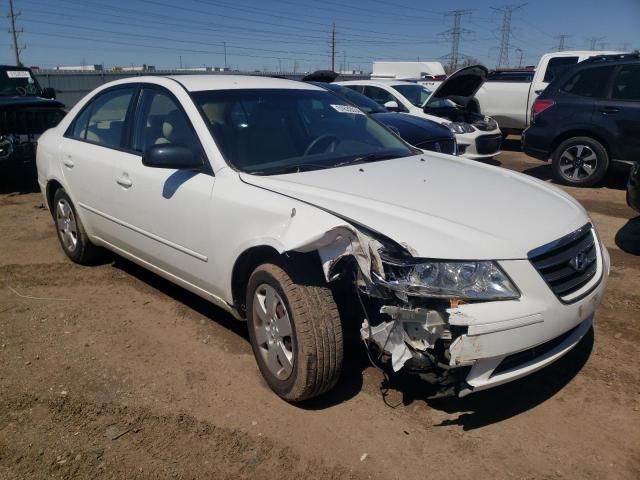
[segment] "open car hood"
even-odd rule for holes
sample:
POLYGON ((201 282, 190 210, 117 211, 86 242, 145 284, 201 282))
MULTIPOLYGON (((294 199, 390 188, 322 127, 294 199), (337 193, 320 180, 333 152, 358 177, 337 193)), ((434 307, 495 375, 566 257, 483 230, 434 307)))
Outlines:
POLYGON ((485 82, 488 74, 488 69, 481 65, 475 65, 460 69, 452 74, 439 85, 429 98, 425 105, 426 106, 434 100, 447 98, 451 96, 464 97, 473 97, 485 82))

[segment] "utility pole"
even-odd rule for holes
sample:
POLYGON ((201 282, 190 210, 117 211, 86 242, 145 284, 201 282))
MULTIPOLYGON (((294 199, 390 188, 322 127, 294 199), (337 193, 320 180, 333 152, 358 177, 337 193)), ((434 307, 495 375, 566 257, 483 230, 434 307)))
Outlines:
POLYGON ((20 53, 25 48, 18 45, 18 38, 19 34, 23 32, 23 30, 16 30, 16 19, 22 12, 14 12, 13 0, 9 0, 9 12, 7 16, 10 20, 10 28, 9 32, 11 33, 16 65, 21 66, 22 64, 20 60, 20 53))
POLYGON ((553 37, 553 38, 558 39, 558 44, 556 48, 557 51, 562 51, 566 50, 566 40, 571 37, 571 35, 563 34, 562 35, 558 35, 553 37))
POLYGON ((336 45, 336 27, 334 22, 332 27, 331 44, 331 71, 335 71, 335 67, 336 45))
POLYGON ((459 51, 460 40, 462 35, 466 35, 472 32, 461 28, 461 19, 463 15, 470 13, 470 10, 453 10, 445 13, 445 16, 449 17, 453 17, 453 27, 450 29, 440 34, 452 40, 450 53, 442 58, 449 58, 450 62, 449 67, 452 72, 457 69, 460 58, 462 56, 459 51))
POLYGON ((527 4, 525 3, 517 5, 509 5, 501 7, 492 7, 492 9, 503 13, 503 18, 501 32, 501 40, 499 57, 497 67, 509 67, 509 49, 511 29, 511 21, 513 12, 525 6, 527 4))
POLYGON ((590 43, 590 45, 589 50, 593 51, 596 50, 596 44, 600 41, 604 40, 605 37, 589 37, 588 39, 590 43))

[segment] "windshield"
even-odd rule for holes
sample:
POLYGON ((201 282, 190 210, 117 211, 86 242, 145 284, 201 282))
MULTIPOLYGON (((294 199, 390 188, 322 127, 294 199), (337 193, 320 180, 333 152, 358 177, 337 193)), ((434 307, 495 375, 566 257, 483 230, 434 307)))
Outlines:
POLYGON ((368 114, 377 113, 388 113, 387 109, 383 107, 373 100, 354 90, 340 85, 332 84, 324 84, 318 83, 318 85, 331 91, 348 101, 352 103, 368 114))
POLYGON ((330 92, 317 90, 289 89, 235 89, 195 92, 192 96, 201 109, 217 144, 228 162, 237 169, 249 173, 265 175, 335 167, 349 164, 409 156, 416 153, 391 132, 356 108, 330 92))
POLYGON ((392 89, 393 88, 406 98, 414 105, 418 107, 422 108, 425 103, 431 95, 433 93, 425 87, 421 85, 417 84, 404 84, 402 85, 392 85, 392 89))
POLYGON ((29 70, 16 68, 14 69, 9 68, 5 70, 0 70, 0 95, 36 96, 40 94, 39 86, 29 70))

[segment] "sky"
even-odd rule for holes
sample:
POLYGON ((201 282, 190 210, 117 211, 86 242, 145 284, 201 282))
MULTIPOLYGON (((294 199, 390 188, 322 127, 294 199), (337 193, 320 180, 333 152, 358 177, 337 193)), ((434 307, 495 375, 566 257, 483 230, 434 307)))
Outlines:
MULTIPOLYGON (((23 30, 19 37, 22 63, 48 69, 60 65, 104 64, 106 70, 114 66, 154 65, 158 68, 225 66, 238 70, 309 71, 330 68, 332 27, 335 23, 336 69, 371 71, 372 60, 439 60, 446 64, 452 48, 451 29, 455 18, 446 12, 463 10, 459 48, 462 57, 472 57, 490 67, 496 66, 499 57, 504 6, 521 6, 513 10, 508 54, 510 66, 535 64, 543 53, 557 50, 561 35, 565 35, 565 49, 589 49, 593 41, 598 48, 615 49, 640 48, 640 0, 532 0, 505 5, 501 0, 322 0, 14 0, 17 28, 23 30)), ((0 37, 1 63, 15 63, 7 17, 10 0, 0 0, 4 37, 0 37)))

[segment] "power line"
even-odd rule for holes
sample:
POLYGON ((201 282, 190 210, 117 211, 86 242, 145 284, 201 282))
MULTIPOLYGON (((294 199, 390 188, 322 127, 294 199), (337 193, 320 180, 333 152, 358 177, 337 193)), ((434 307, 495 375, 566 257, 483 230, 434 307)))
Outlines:
POLYGON ((23 32, 23 30, 16 30, 16 18, 21 15, 21 12, 15 12, 13 4, 13 0, 9 0, 9 12, 7 16, 10 20, 10 31, 12 38, 12 42, 15 58, 16 65, 21 66, 20 55, 21 51, 25 48, 24 46, 20 47, 18 44, 18 38, 19 34, 23 32))
POLYGON ((559 40, 558 41, 558 43, 556 47, 555 47, 557 51, 563 51, 567 49, 568 48, 566 45, 566 40, 571 37, 572 37, 572 35, 562 34, 561 35, 557 35, 552 38, 559 40))
POLYGON ((509 56, 511 28, 511 21, 513 12, 525 6, 527 4, 525 3, 517 5, 509 5, 501 7, 492 7, 492 9, 503 13, 503 18, 501 30, 501 39, 499 57, 497 67, 509 67, 509 56))
POLYGON ((445 16, 449 17, 453 17, 453 27, 450 29, 440 34, 451 39, 451 50, 449 54, 442 57, 450 59, 450 69, 453 71, 457 69, 460 57, 460 53, 459 49, 461 36, 473 33, 469 30, 463 29, 461 27, 461 22, 462 16, 472 12, 469 10, 453 10, 445 13, 445 16))

